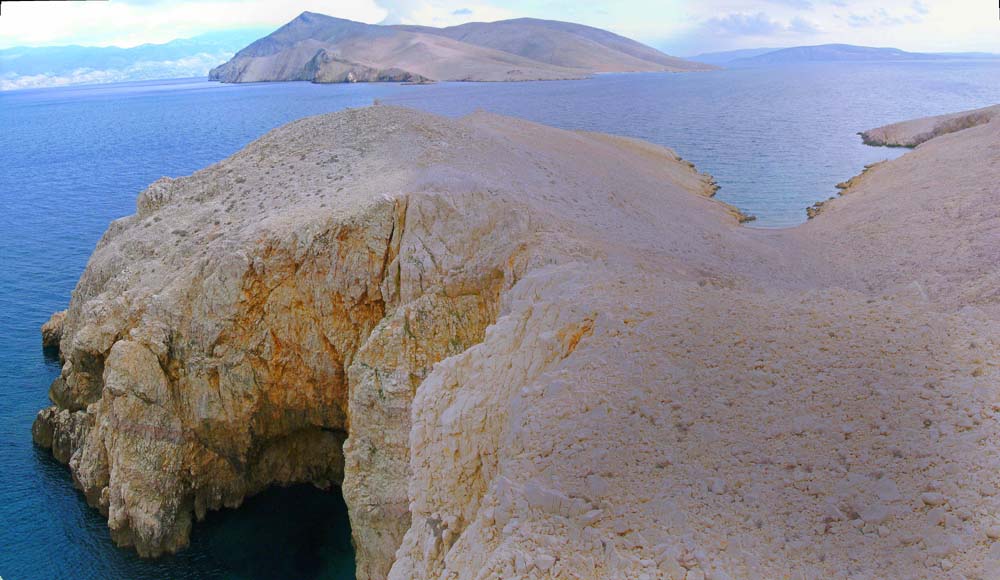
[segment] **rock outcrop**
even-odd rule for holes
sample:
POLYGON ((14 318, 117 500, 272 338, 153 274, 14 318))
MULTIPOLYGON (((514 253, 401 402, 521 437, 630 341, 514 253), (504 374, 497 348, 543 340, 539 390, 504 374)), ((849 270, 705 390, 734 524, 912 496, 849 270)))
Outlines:
POLYGON ((54 313, 47 322, 42 325, 41 330, 43 348, 58 348, 62 339, 63 327, 66 315, 66 310, 54 313))
POLYGON ((672 57, 635 41, 595 28, 563 22, 523 19, 484 23, 441 29, 432 27, 372 25, 306 12, 273 33, 256 41, 237 53, 231 60, 210 71, 209 79, 226 82, 287 81, 335 82, 511 81, 579 79, 597 72, 667 71, 713 70, 713 66, 672 57))
POLYGON ((305 65, 305 76, 314 82, 323 83, 388 82, 399 82, 416 83, 429 82, 428 78, 396 68, 378 69, 344 60, 324 49, 317 52, 315 56, 305 65))
POLYGON ((159 180, 139 196, 136 214, 113 223, 95 251, 69 305, 61 349, 66 364, 34 426, 35 440, 67 463, 89 502, 106 513, 114 540, 149 556, 182 548, 194 520, 271 485, 299 482, 342 486, 350 511, 360 578, 524 578, 985 577, 1000 564, 1000 493, 997 489, 1000 331, 995 272, 1000 126, 994 121, 935 138, 902 158, 877 166, 804 226, 785 231, 741 228, 732 209, 710 198, 714 183, 667 149, 627 138, 563 131, 484 113, 453 120, 399 108, 379 106, 305 119, 277 129, 225 161, 185 178, 159 180))

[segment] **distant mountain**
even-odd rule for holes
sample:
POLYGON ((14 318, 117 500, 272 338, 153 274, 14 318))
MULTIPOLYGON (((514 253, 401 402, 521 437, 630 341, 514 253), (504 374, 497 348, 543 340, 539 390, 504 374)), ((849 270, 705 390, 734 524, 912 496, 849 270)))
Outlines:
POLYGON ((204 76, 211 67, 230 57, 240 48, 261 34, 260 29, 211 33, 161 44, 146 44, 130 48, 71 46, 45 47, 18 47, 0 50, 0 90, 93 83, 204 76))
POLYGON ((718 66, 723 66, 737 59, 753 57, 779 50, 778 48, 755 48, 751 49, 744 49, 707 53, 686 57, 688 60, 710 64, 718 66))
POLYGON ((1000 56, 982 53, 921 53, 909 52, 894 48, 868 47, 843 44, 814 45, 770 50, 759 54, 731 59, 724 64, 729 67, 761 66, 820 62, 919 61, 934 60, 1000 58, 1000 56))
POLYGON ((396 26, 397 29, 434 34, 471 44, 511 53, 543 63, 594 72, 632 72, 709 70, 714 67, 706 67, 690 61, 668 55, 641 43, 605 30, 574 23, 526 18, 487 23, 477 22, 444 28, 413 26, 396 26))
POLYGON ((603 30, 564 22, 524 19, 485 23, 474 23, 442 29, 418 26, 388 26, 372 25, 306 12, 271 34, 252 43, 227 62, 211 71, 209 78, 226 82, 280 81, 303 80, 318 82, 403 81, 447 80, 452 81, 494 81, 547 80, 583 78, 597 72, 709 70, 713 67, 672 57, 639 43, 603 30))

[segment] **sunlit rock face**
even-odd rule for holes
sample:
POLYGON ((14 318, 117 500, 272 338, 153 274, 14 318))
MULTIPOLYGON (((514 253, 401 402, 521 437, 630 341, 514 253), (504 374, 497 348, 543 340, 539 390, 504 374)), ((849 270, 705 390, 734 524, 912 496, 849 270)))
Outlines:
POLYGON ((377 105, 298 121, 267 134, 232 157, 187 178, 158 180, 139 196, 136 214, 111 224, 73 294, 60 339, 64 368, 33 428, 34 439, 67 464, 88 501, 106 514, 115 541, 152 556, 184 547, 194 520, 274 484, 342 485, 350 515, 360 578, 771 578, 793 573, 808 577, 984 577, 1000 563, 996 474, 998 337, 995 260, 1000 127, 989 121, 931 139, 905 157, 869 169, 806 226, 780 232, 739 227, 737 211, 711 199, 714 183, 667 149, 630 139, 555 129, 484 113, 453 119, 377 105))
POLYGON ((302 482, 343 485, 355 526, 360 576, 384 577, 409 522, 408 497, 410 406, 413 394, 434 363, 478 343, 500 309, 500 296, 531 260, 545 260, 544 252, 526 250, 528 239, 538 235, 529 210, 500 193, 477 166, 484 155, 503 155, 504 144, 487 140, 487 151, 476 150, 470 122, 454 122, 409 111, 380 107, 305 120, 279 129, 227 160, 187 178, 158 180, 139 196, 136 214, 114 222, 98 246, 73 296, 61 341, 64 369, 50 391, 55 406, 41 412, 34 428, 35 440, 68 464, 89 502, 107 514, 114 539, 150 557, 185 546, 193 520, 211 509, 232 506, 269 485, 302 482))

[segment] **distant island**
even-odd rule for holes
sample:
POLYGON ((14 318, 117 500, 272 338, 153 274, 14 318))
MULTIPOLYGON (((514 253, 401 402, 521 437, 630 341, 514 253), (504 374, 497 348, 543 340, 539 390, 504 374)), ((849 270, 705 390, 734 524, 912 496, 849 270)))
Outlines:
POLYGON ((925 53, 911 52, 889 47, 871 47, 842 44, 826 44, 824 45, 791 47, 787 48, 769 48, 747 49, 701 54, 689 57, 690 60, 725 67, 744 67, 819 62, 909 61, 947 60, 960 59, 1000 59, 1000 54, 975 52, 959 53, 925 53))
POLYGON ((400 25, 394 26, 372 25, 305 11, 292 21, 241 50, 231 60, 209 72, 209 79, 230 83, 272 81, 309 81, 321 83, 355 82, 512 81, 580 79, 601 72, 679 72, 713 70, 714 66, 673 57, 635 41, 597 28, 565 22, 525 18, 487 23, 471 23, 445 28, 400 25))
POLYGON ((771 47, 766 48, 760 48, 742 49, 727 51, 703 53, 686 57, 690 60, 718 66, 725 66, 736 59, 749 58, 761 55, 782 49, 771 47))

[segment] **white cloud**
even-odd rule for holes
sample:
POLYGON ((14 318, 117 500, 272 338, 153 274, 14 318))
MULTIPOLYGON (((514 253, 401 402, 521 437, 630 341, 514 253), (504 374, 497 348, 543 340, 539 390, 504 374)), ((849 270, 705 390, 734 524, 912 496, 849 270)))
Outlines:
POLYGON ((387 13, 382 23, 391 24, 416 24, 434 26, 448 26, 470 21, 492 21, 510 18, 523 15, 512 12, 506 8, 485 3, 449 0, 375 0, 376 4, 387 13))
POLYGON ((22 45, 33 46, 74 44, 128 47, 146 43, 160 43, 217 30, 262 27, 278 27, 304 11, 313 11, 366 22, 376 22, 385 18, 386 12, 371 0, 303 0, 292 2, 269 0, 237 0, 121 1, 112 0, 108 2, 5 2, 0 20, 0 48, 22 45))
POLYGON ((200 53, 176 60, 162 61, 140 61, 126 67, 117 69, 99 69, 81 68, 62 74, 19 75, 12 73, 0 74, 0 91, 85 84, 93 84, 171 78, 204 77, 210 69, 232 57, 232 53, 218 52, 220 53, 200 53))
POLYGON ((843 43, 874 46, 890 46, 913 51, 981 51, 1000 52, 1000 28, 995 5, 979 0, 882 0, 875 5, 869 0, 813 0, 807 3, 796 0, 714 0, 709 2, 686 2, 683 28, 646 41, 676 54, 688 55, 700 52, 771 46, 789 46, 834 43, 843 43))

